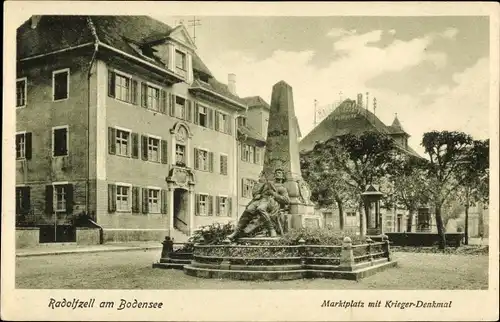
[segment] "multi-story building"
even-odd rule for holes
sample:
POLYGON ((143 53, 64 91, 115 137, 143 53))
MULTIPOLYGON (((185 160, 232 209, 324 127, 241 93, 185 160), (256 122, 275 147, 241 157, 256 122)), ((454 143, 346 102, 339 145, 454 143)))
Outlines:
MULTIPOLYGON (((358 94, 356 101, 348 99, 343 102, 328 116, 300 141, 300 151, 308 151, 312 149, 318 141, 323 142, 333 137, 348 134, 360 134, 367 131, 373 131, 385 134, 393 139, 396 148, 411 156, 420 157, 408 144, 408 139, 410 136, 403 128, 397 116, 390 126, 385 125, 376 115, 363 106, 363 94, 358 94)), ((406 230, 409 213, 406 209, 397 208, 389 209, 381 209, 383 231, 388 232, 402 232, 406 230)), ((422 207, 412 220, 412 231, 419 230, 436 230, 434 216, 428 216, 428 208, 422 207)), ((358 231, 359 223, 359 211, 356 209, 345 209, 343 216, 346 230, 358 231)), ((338 209, 324 209, 323 213, 325 224, 335 228, 340 227, 338 209)))
POLYGON ((34 16, 17 29, 16 174, 16 209, 18 221, 41 227, 42 233, 59 226, 74 227, 74 219, 87 213, 91 220, 102 228, 104 240, 161 239, 167 234, 182 239, 199 226, 216 222, 234 221, 241 210, 239 196, 246 198, 246 192, 238 190, 246 170, 249 178, 260 172, 262 156, 260 151, 267 126, 254 121, 252 109, 247 113, 247 101, 236 95, 234 75, 230 74, 228 86, 217 81, 198 55, 194 44, 183 24, 173 28, 149 17, 141 16, 34 16), (257 131, 243 125, 238 129, 241 114, 246 117, 257 131), (237 141, 238 134, 249 132, 244 141, 237 141), (248 163, 257 170, 245 169, 248 163), (246 149, 250 145, 258 150, 246 149))

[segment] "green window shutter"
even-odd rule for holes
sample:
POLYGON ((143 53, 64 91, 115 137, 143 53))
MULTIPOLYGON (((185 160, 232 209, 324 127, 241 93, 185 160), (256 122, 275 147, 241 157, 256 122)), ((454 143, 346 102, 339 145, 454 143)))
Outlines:
POLYGON ((209 172, 213 172, 214 170, 214 156, 213 152, 209 152, 208 155, 209 168, 209 172))
POLYGON ((200 213, 200 208, 199 210, 200 202, 200 196, 199 194, 195 194, 195 215, 199 215, 200 213))
POLYGON ((114 213, 116 210, 116 185, 114 184, 108 184, 108 210, 110 213, 114 213))
POLYGON ((196 148, 194 148, 194 168, 197 170, 199 170, 199 164, 198 149, 196 148))
POLYGON ((130 100, 132 104, 137 105, 138 103, 138 81, 134 79, 132 79, 131 86, 131 93, 130 91, 131 98, 130 100))
POLYGON ((147 214, 149 211, 149 207, 148 190, 147 188, 143 188, 142 191, 142 210, 143 214, 147 214))
POLYGON ((160 112, 163 114, 165 114, 167 109, 167 97, 166 92, 165 90, 161 90, 160 95, 160 112))
POLYGON ((145 108, 147 108, 147 84, 143 82, 141 82, 141 106, 145 108))
POLYGON ((24 214, 29 214, 29 213, 31 209, 31 198, 30 194, 31 188, 29 187, 23 187, 22 190, 22 209, 24 214))
POLYGON ((141 136, 142 140, 141 138, 142 157, 142 160, 147 161, 148 159, 148 137, 143 135, 141 136))
POLYGON ((211 109, 207 108, 208 120, 208 127, 211 129, 213 129, 213 125, 214 111, 211 109))
POLYGON ((74 197, 74 188, 72 184, 67 184, 66 186, 65 184, 66 200, 66 214, 71 214, 73 213, 74 197))
POLYGON ((199 124, 199 104, 197 102, 193 102, 194 104, 194 113, 193 120, 195 124, 199 124))
POLYGON ((216 110, 214 114, 215 122, 215 130, 218 131, 219 131, 219 112, 217 111, 216 110))
POLYGON ((28 161, 29 160, 32 158, 32 134, 31 132, 27 132, 25 135, 25 157, 28 161))
POLYGON ((186 112, 187 114, 185 119, 189 122, 192 122, 193 118, 193 110, 192 101, 190 100, 186 100, 186 112))
POLYGON ((208 211, 207 211, 209 216, 212 216, 213 214, 213 196, 209 195, 207 197, 207 205, 208 211))
POLYGON ((48 214, 52 214, 53 212, 53 186, 51 185, 46 185, 45 194, 45 213, 48 214))
POLYGON ((227 129, 226 133, 230 135, 232 135, 233 121, 232 117, 229 115, 227 115, 227 129))
POLYGON ((108 96, 115 98, 115 83, 116 77, 115 79, 115 74, 112 70, 108 70, 108 96))
POLYGON ((115 155, 116 153, 116 129, 109 127, 108 130, 108 150, 109 154, 115 155))
POLYGON ((21 197, 25 197, 22 194, 23 192, 21 187, 16 187, 15 196, 15 203, 16 209, 15 211, 16 215, 19 214, 21 214, 22 204, 20 198, 17 196, 21 195, 21 197))
POLYGON ((170 93, 168 94, 169 98, 169 103, 170 107, 169 112, 170 116, 175 116, 175 95, 174 95, 170 93))
POLYGON ((167 190, 163 189, 161 191, 161 203, 162 207, 161 208, 161 212, 162 214, 166 214, 168 213, 167 190))
POLYGON ((138 133, 131 133, 132 148, 131 155, 132 158, 138 159, 139 155, 139 137, 138 133))
POLYGON ((220 212, 220 198, 221 197, 217 196, 215 198, 215 214, 216 216, 220 216, 221 215, 220 212))
POLYGON ((135 186, 133 187, 132 188, 132 213, 139 213, 140 211, 140 188, 135 186))
POLYGON ((168 162, 168 144, 166 140, 161 140, 161 161, 163 164, 167 164, 168 162))
POLYGON ((227 199, 228 204, 227 211, 228 211, 226 215, 229 217, 232 217, 232 199, 231 197, 227 199))

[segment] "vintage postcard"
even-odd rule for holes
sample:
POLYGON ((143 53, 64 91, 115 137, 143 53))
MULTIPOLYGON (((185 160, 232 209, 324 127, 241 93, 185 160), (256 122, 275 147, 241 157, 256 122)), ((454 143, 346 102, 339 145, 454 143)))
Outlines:
POLYGON ((498 320, 498 228, 499 10, 497 3, 297 2, 204 2, 7 1, 4 8, 4 66, 1 317, 5 320, 174 321, 385 321, 498 320))

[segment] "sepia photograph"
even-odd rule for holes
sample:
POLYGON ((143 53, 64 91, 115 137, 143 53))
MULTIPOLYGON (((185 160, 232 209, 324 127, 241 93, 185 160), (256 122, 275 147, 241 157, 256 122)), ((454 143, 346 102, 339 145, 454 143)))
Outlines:
POLYGON ((3 46, 11 47, 4 57, 4 123, 2 222, 2 319, 97 320, 299 320, 397 320, 467 318, 498 319, 498 6, 485 3, 444 6, 450 11, 431 14, 406 8, 400 16, 379 3, 371 13, 362 2, 353 7, 337 4, 267 3, 260 9, 250 3, 176 3, 118 2, 86 3, 61 2, 61 9, 17 0, 7 8, 17 16, 6 22, 11 31, 3 46), (277 312, 286 300, 288 306, 303 305, 303 312, 277 312), (470 301, 487 309, 474 310, 470 301), (20 307, 33 303, 33 312, 20 307), (258 309, 271 314, 258 316, 258 309), (232 308, 222 314, 218 308, 232 308))

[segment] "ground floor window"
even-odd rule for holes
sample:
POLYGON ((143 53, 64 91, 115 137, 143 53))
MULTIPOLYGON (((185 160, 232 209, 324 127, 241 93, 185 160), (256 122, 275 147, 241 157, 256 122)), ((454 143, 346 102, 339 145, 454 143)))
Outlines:
POLYGON ((158 189, 150 189, 152 188, 148 189, 148 204, 149 212, 152 213, 160 213, 160 190, 158 189))
POLYGON ((116 207, 117 211, 129 211, 130 209, 130 188, 129 186, 125 186, 117 185, 116 188, 116 207))

